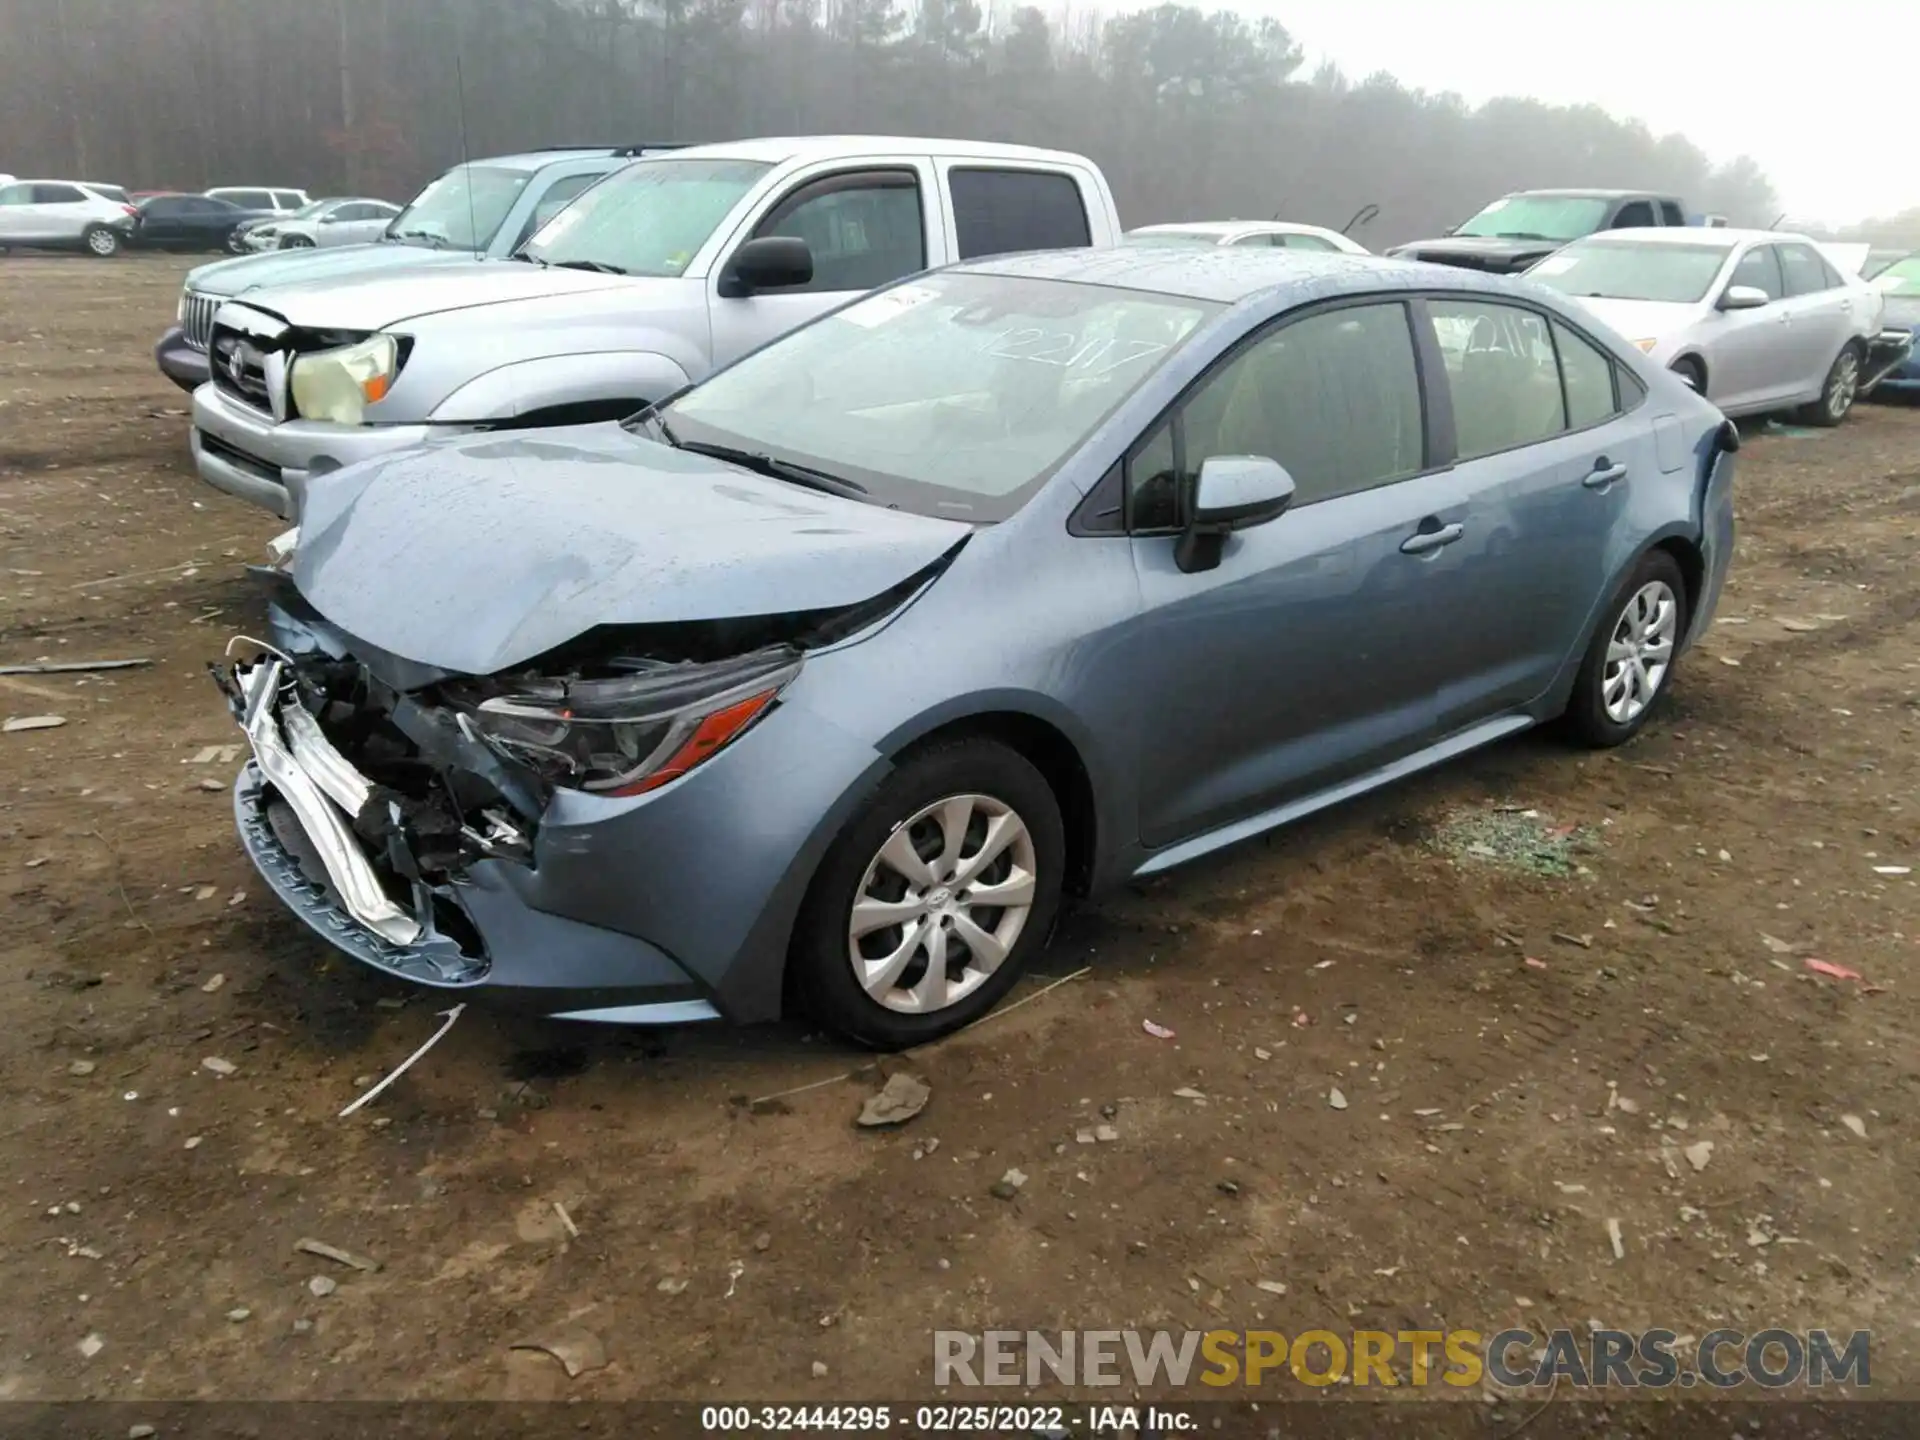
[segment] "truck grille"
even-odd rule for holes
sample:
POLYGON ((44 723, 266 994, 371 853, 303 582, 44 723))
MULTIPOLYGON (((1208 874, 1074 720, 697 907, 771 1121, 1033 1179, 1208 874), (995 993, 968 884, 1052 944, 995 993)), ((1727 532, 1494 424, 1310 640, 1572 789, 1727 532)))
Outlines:
POLYGON ((209 348, 215 313, 222 302, 220 298, 186 290, 182 322, 184 337, 189 345, 204 352, 209 348))
POLYGON ((216 387, 256 409, 270 413, 272 407, 264 370, 264 356, 244 335, 217 325, 212 330, 209 345, 209 365, 210 375, 216 387))

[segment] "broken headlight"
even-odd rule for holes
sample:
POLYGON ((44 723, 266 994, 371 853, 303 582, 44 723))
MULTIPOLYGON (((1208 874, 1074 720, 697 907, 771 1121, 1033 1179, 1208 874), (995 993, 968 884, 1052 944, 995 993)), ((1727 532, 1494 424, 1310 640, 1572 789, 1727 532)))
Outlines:
POLYGON ((359 342, 299 356, 292 362, 290 387, 295 408, 302 418, 352 426, 362 423, 366 406, 385 399, 400 364, 400 348, 395 336, 377 333, 359 342))
POLYGON ((685 774, 747 730, 800 670, 800 652, 782 644, 714 663, 635 661, 631 673, 604 678, 503 677, 485 684, 486 694, 471 683, 448 694, 465 721, 489 746, 558 786, 618 797, 645 793, 685 774))

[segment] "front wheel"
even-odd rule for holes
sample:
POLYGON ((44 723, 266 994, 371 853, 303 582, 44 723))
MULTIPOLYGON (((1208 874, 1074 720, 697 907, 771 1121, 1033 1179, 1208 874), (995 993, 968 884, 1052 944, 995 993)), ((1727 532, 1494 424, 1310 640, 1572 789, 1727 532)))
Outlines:
POLYGON ((295 235, 281 238, 279 249, 291 250, 305 248, 314 248, 314 241, 307 237, 295 235))
POLYGON ((1862 372, 1861 354, 1857 345, 1849 344, 1839 355, 1830 368, 1819 398, 1804 410, 1803 418, 1807 424, 1822 427, 1836 427, 1846 419, 1859 395, 1862 372))
POLYGON ((248 253, 248 249, 241 232, 236 230, 228 233, 224 243, 224 248, 229 254, 240 255, 248 253))
POLYGON ((88 228, 83 237, 83 242, 90 253, 101 258, 109 258, 117 255, 122 247, 122 241, 117 232, 106 226, 97 225, 88 228))
POLYGON ((1565 717, 1568 728, 1580 740, 1597 748, 1623 744, 1641 729, 1667 687, 1688 622, 1686 586, 1678 564, 1665 550, 1655 550, 1646 555, 1611 601, 1581 663, 1565 717))
POLYGON ((797 990, 817 1019, 844 1036, 877 1049, 900 1049, 938 1039, 983 1016, 1008 992, 1033 955, 1044 946, 1059 905, 1065 861, 1064 829, 1057 800, 1044 776, 1017 751, 990 739, 974 738, 938 744, 905 758, 833 844, 802 906, 789 955, 797 990))

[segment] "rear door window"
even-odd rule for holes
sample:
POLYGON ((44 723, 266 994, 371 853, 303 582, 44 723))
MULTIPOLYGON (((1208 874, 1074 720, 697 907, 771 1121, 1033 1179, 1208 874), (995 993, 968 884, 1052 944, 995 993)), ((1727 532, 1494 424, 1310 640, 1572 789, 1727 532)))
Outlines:
POLYGON ((71 185, 53 184, 34 184, 33 189, 33 204, 68 204, 84 202, 87 197, 77 188, 71 185))
POLYGON ((300 209, 306 203, 304 198, 296 192, 284 191, 274 193, 274 199, 278 208, 289 210, 300 209))
POLYGON ((1782 244, 1777 247, 1785 283, 1785 293, 1789 296, 1813 294, 1838 287, 1838 277, 1814 249, 1804 244, 1782 244))
POLYGON ((1659 201, 1662 223, 1667 226, 1685 226, 1686 222, 1685 216, 1677 202, 1670 200, 1659 201))
POLYGON ((1556 320, 1551 328, 1560 363, 1569 429, 1578 430, 1602 423, 1620 411, 1616 395, 1613 361, 1596 346, 1556 320))
POLYGON ((958 244, 958 257, 963 260, 1026 250, 1088 247, 1092 242, 1090 226, 1079 184, 1071 175, 1055 172, 967 167, 950 170, 949 179, 958 244))
POLYGON ((1458 460, 1465 461, 1544 441, 1567 429, 1559 365, 1546 318, 1533 310, 1486 300, 1434 298, 1427 305, 1448 377, 1453 402, 1458 460))

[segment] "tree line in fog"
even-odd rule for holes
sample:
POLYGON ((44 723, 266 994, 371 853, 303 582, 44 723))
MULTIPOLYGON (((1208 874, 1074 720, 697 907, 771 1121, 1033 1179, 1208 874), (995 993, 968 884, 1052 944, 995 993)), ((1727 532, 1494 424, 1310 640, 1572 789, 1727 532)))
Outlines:
POLYGON ((1369 203, 1380 213, 1355 235, 1373 247, 1452 226, 1505 190, 1547 186, 1652 187, 1740 223, 1767 224, 1778 210, 1771 184, 1750 158, 1718 166, 1681 135, 1660 136, 1590 105, 1564 107, 1511 98, 1471 107, 1457 96, 1407 89, 1385 73, 1355 80, 1329 64, 1310 69, 1282 23, 1173 4, 1120 16, 975 0, 0 0, 0 171, 99 180, 141 189, 269 183, 401 199, 457 159, 547 145, 717 140, 755 134, 851 132, 947 135, 1042 144, 1088 153, 1107 171, 1128 225, 1173 219, 1282 217, 1340 226, 1369 203))

